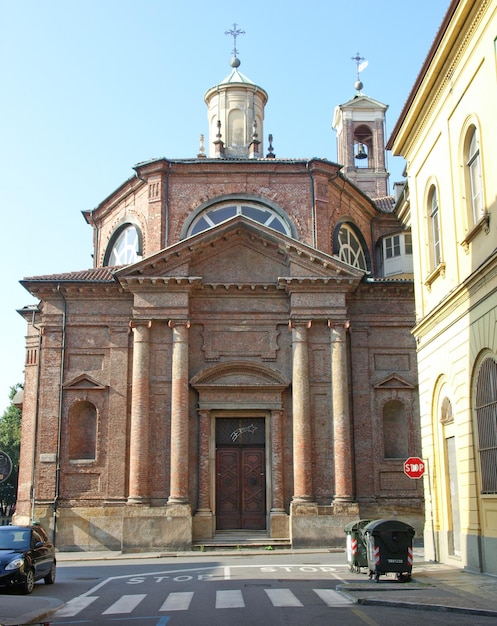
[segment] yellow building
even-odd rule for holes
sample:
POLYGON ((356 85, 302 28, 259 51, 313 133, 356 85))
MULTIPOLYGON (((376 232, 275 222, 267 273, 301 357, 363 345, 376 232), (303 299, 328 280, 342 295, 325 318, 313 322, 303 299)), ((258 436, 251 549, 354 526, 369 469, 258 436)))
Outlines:
POLYGON ((413 331, 417 342, 423 454, 427 469, 424 481, 426 508, 425 541, 427 558, 497 574, 497 150, 497 0, 453 0, 388 143, 393 154, 406 158, 409 195, 401 195, 402 215, 412 230, 416 305, 416 325, 413 331))

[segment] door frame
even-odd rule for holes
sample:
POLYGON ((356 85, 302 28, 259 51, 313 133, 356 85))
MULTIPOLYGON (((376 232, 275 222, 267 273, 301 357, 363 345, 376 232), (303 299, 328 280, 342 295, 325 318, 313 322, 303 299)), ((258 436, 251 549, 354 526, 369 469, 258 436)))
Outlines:
POLYGON ((271 423, 271 414, 270 410, 218 410, 211 412, 211 417, 209 443, 209 465, 210 487, 210 496, 211 508, 213 515, 213 531, 215 534, 217 528, 216 513, 216 447, 216 424, 217 419, 231 418, 242 418, 246 419, 255 418, 264 418, 265 428, 265 441, 264 445, 265 453, 265 494, 266 500, 265 504, 266 514, 266 530, 269 531, 270 527, 269 516, 271 509, 271 503, 272 499, 271 494, 272 477, 271 466, 271 456, 270 452, 272 448, 270 427, 271 423))

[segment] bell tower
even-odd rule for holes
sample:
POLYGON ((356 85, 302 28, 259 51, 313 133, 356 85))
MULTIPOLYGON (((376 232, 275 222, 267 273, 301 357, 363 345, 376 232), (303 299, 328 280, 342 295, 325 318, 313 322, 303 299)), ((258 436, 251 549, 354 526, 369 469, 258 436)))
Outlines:
POLYGON ((210 158, 263 158, 263 131, 264 109, 268 99, 266 91, 254 83, 239 71, 240 61, 236 47, 236 37, 245 32, 238 29, 236 23, 225 34, 233 36, 234 40, 233 56, 230 61, 231 73, 217 85, 207 91, 204 98, 208 108, 209 135, 208 154, 210 158))
POLYGON ((388 106, 367 96, 362 93, 363 84, 359 77, 361 71, 368 65, 358 53, 353 59, 357 64, 357 79, 354 85, 357 94, 350 100, 335 107, 332 128, 337 132, 337 161, 343 165, 343 173, 365 193, 373 199, 388 196, 388 180, 389 174, 386 167, 385 134, 385 116, 388 106))

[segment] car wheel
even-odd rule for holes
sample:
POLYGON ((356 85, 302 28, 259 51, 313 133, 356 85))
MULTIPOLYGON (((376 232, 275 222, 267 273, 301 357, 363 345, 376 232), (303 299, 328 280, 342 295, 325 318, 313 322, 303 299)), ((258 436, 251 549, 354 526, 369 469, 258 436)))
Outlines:
POLYGON ((26 573, 25 579, 24 581, 20 586, 21 592, 24 594, 30 594, 33 590, 35 581, 34 577, 34 573, 32 569, 29 569, 26 573))
POLYGON ((52 584, 55 582, 56 572, 56 565, 53 561, 50 571, 44 578, 44 579, 45 584, 52 584))

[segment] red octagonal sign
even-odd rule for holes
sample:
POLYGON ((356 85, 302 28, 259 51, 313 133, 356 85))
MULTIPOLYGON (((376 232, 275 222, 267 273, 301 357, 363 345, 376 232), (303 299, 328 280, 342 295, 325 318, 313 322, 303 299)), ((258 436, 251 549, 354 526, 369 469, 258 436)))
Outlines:
POLYGON ((409 457, 404 463, 404 472, 408 477, 412 479, 416 479, 420 478, 424 475, 425 469, 425 464, 423 460, 418 457, 409 457))

